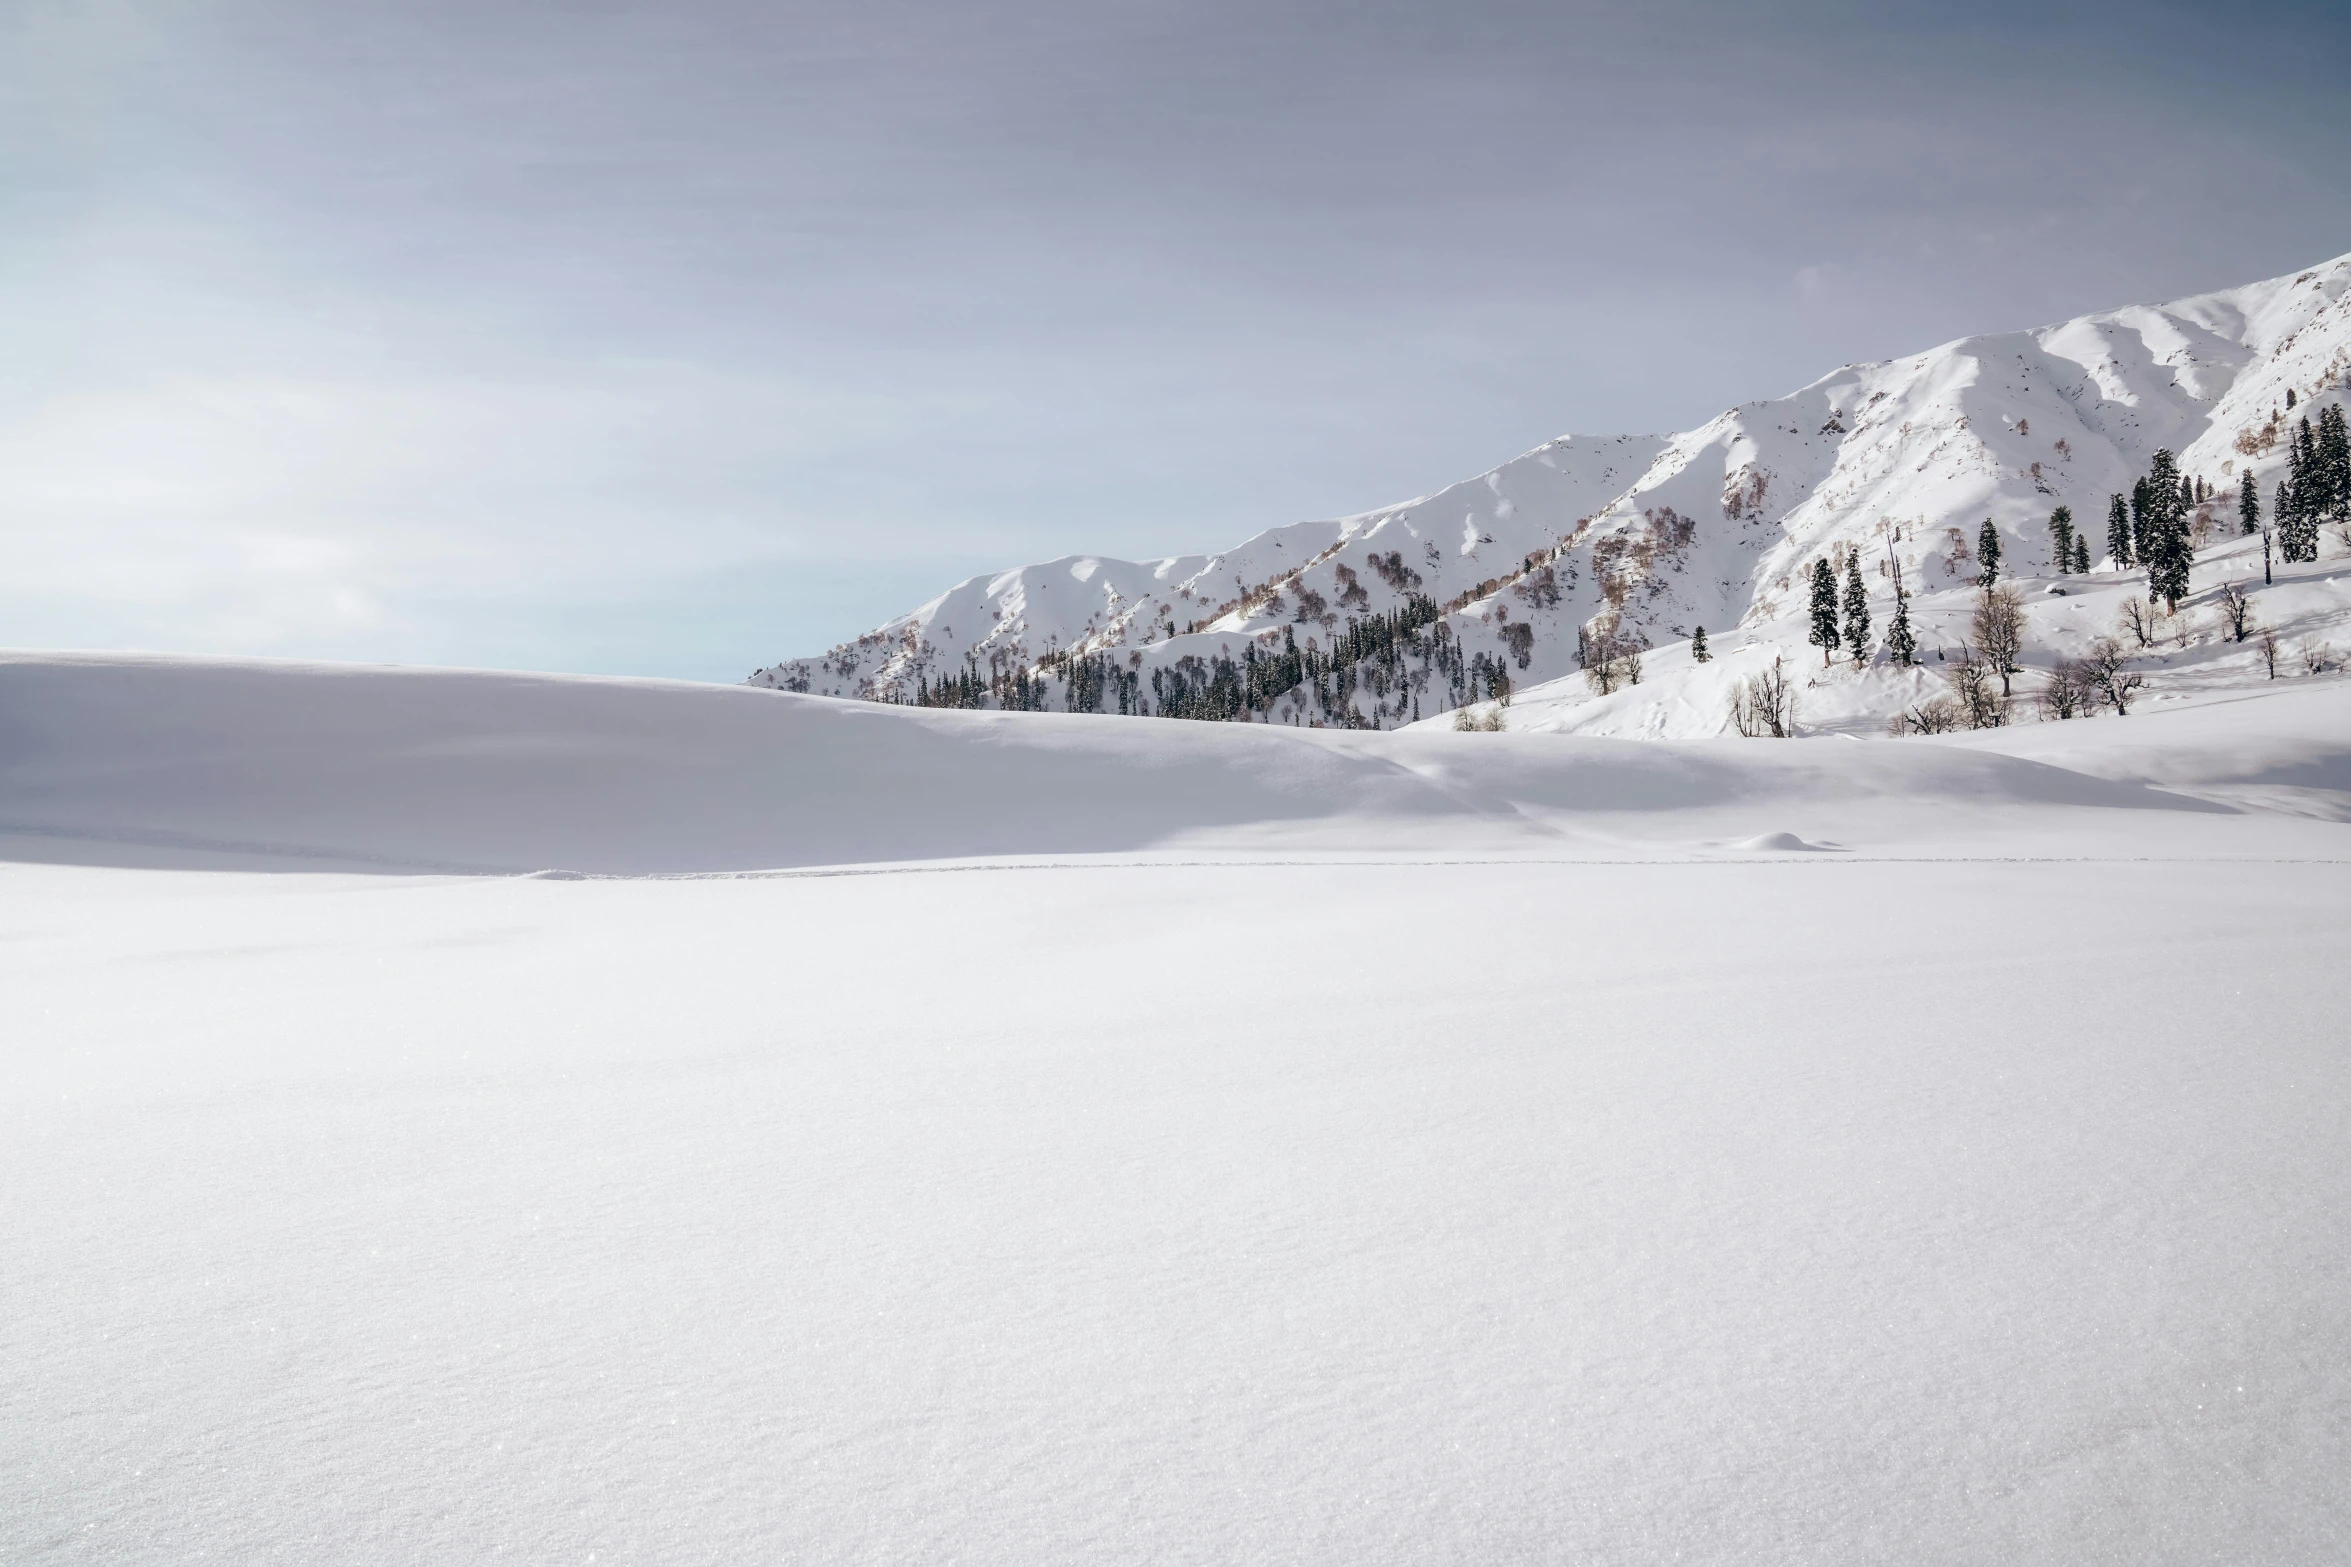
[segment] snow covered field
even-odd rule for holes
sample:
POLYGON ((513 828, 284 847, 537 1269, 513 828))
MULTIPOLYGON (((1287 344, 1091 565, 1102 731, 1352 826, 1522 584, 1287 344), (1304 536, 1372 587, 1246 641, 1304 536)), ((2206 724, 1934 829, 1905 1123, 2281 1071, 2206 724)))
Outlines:
POLYGON ((1359 734, 1073 716, 909 711, 753 690, 255 663, 16 655, 0 671, 0 1561, 2333 1562, 2351 1556, 2351 1068, 2341 973, 2351 941, 2351 683, 2329 675, 2116 717, 1943 738, 1647 743, 1564 734, 1359 734))

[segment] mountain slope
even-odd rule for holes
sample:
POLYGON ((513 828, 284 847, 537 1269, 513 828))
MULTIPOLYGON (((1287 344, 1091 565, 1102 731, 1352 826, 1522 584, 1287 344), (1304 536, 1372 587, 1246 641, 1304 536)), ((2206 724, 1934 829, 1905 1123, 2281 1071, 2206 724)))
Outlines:
POLYGON ((1656 648, 1686 639, 1693 627, 1759 627, 1801 607, 1800 572, 1828 552, 1858 549, 1881 573, 1870 580, 1883 626, 1896 561, 1912 589, 1957 585, 1972 576, 1975 533, 1986 518, 1999 530, 2011 571, 2048 565, 2047 514, 2064 503, 2098 541, 2108 494, 2127 490, 2159 446, 2219 492, 2252 472, 2268 497, 2284 467, 2288 393, 2298 418, 2342 397, 2351 361, 2351 255, 2297 274, 2164 304, 2133 306, 2028 331, 1965 338, 1905 359, 1843 368, 1788 396, 1741 405, 1673 437, 1569 436, 1435 495, 1354 517, 1274 529, 1225 554, 1136 563, 1082 556, 971 580, 851 643, 754 672, 753 685, 903 702, 966 670, 990 685, 978 705, 1116 706, 1076 689, 1054 660, 1089 654, 1127 679, 1135 709, 1156 712, 1169 704, 1152 679, 1205 688, 1222 658, 1244 667, 1252 647, 1269 658, 1293 643, 1343 662, 1319 688, 1243 702, 1258 721, 1392 726, 1475 699, 1497 669, 1519 686, 1574 673, 1584 639, 1605 635, 1656 648), (1411 646, 1367 660, 1346 624, 1398 616, 1411 646))

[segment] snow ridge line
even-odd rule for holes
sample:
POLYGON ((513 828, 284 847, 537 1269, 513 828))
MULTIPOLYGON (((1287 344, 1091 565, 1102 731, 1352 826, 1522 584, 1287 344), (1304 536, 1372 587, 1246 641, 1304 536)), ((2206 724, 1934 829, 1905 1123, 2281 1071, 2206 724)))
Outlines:
POLYGON ((1833 850, 1829 853, 1667 858, 1538 857, 1308 860, 1238 859, 1003 862, 957 865, 871 863, 862 865, 727 871, 622 873, 551 870, 494 873, 506 878, 551 881, 705 881, 843 878, 894 875, 936 875, 1004 871, 1065 871, 1167 869, 1385 869, 1428 867, 1460 868, 1530 866, 1587 867, 1667 867, 1885 865, 2080 864, 2351 865, 2351 857, 2252 855, 1922 855, 1878 856, 1833 850))

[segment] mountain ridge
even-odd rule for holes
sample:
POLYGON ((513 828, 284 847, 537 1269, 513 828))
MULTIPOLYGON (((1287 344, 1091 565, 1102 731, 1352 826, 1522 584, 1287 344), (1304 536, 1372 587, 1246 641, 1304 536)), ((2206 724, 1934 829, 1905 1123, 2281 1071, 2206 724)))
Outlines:
POLYGON ((2342 399, 2351 362, 2351 254, 2274 279, 2007 332, 1968 335, 1902 358, 1843 366, 1784 396, 1737 404, 1690 430, 1666 435, 1565 435, 1457 484, 1370 512, 1268 529, 1225 552, 1136 562, 1083 554, 967 579, 923 605, 823 654, 761 668, 749 684, 867 700, 1224 716, 1303 724, 1392 728, 1492 693, 1573 675, 1595 638, 1651 649, 1685 641, 1694 628, 1756 628, 1800 607, 1802 569, 1825 554, 1859 551, 1878 573, 1868 584, 1883 626, 1898 566, 1914 594, 1972 581, 1977 527, 1991 520, 2012 573, 2048 566, 2047 514, 2060 503, 2097 539, 2108 494, 2126 492, 2159 446, 2217 493, 2252 473, 2268 496, 2283 468, 2290 420, 2342 399), (1252 666, 1300 650, 1321 676, 1285 689, 1252 666))

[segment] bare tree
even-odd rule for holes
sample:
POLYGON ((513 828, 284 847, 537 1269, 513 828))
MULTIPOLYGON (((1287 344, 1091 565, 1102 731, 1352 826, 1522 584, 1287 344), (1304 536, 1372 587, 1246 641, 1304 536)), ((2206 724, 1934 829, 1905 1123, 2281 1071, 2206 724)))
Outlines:
POLYGON ((2330 666, 2332 650, 2328 644, 2306 637, 2297 645, 2297 652, 2306 674, 2315 676, 2324 673, 2330 666))
POLYGON ((1731 695, 1729 717, 1732 725, 1741 736, 1787 738, 1793 733, 1796 704, 1795 693, 1784 669, 1784 659, 1776 654, 1771 666, 1757 675, 1741 679, 1731 695))
POLYGON ((1452 728, 1458 732, 1500 732, 1506 729, 1507 721, 1503 703, 1488 703, 1466 704, 1454 710, 1452 728))
POLYGON ((2100 638, 2080 665, 2098 696, 2120 716, 2125 716, 2134 693, 2144 685, 2144 674, 2127 669, 2129 654, 2115 638, 2100 638))
POLYGON ((2155 632, 2155 626, 2151 608, 2134 593, 2125 596, 2118 611, 2117 620, 2118 628, 2132 634, 2138 648, 2143 649, 2151 645, 2155 632))
POLYGON ((2085 667, 2078 661, 2062 658, 2053 667, 2048 681, 2036 699, 2039 715, 2043 721, 2064 720, 2085 716, 2094 710, 2099 695, 2085 667))
POLYGON ((1642 646, 1637 640, 1611 630, 1588 636, 1582 644, 1585 680, 1595 694, 1606 695, 1624 685, 1640 683, 1643 671, 1642 646))
POLYGON ((2023 640, 2024 620, 2021 594, 2010 585, 1988 585, 1980 592, 1970 621, 1977 647, 2000 681, 2003 699, 2011 694, 2010 679, 2016 671, 2023 640))
POLYGON ((2280 648, 2274 631, 2264 627, 2256 641, 2256 645, 2265 666, 2268 678, 2274 680, 2277 676, 2277 670, 2280 648))
POLYGON ((1993 666, 1989 661, 1978 657, 1971 646, 1963 642, 1960 646, 1958 659, 1944 671, 1962 720, 1969 729, 1984 729, 2004 726, 2008 719, 2010 700, 2006 691, 1995 691, 1993 666))
POLYGON ((1895 716, 1891 726, 1891 733, 1930 735, 1954 731, 1962 726, 1964 716, 1960 704, 1948 695, 1938 695, 1895 716))
POLYGON ((2232 640, 2241 643, 2247 639, 2253 622, 2251 599, 2243 588, 2233 583, 2224 583, 2219 592, 2218 607, 2223 626, 2232 640))
POLYGON ((1588 685, 1595 694, 1608 695, 1625 683, 1623 666, 1612 637, 1602 636, 1592 639, 1587 645, 1583 674, 1588 685))

